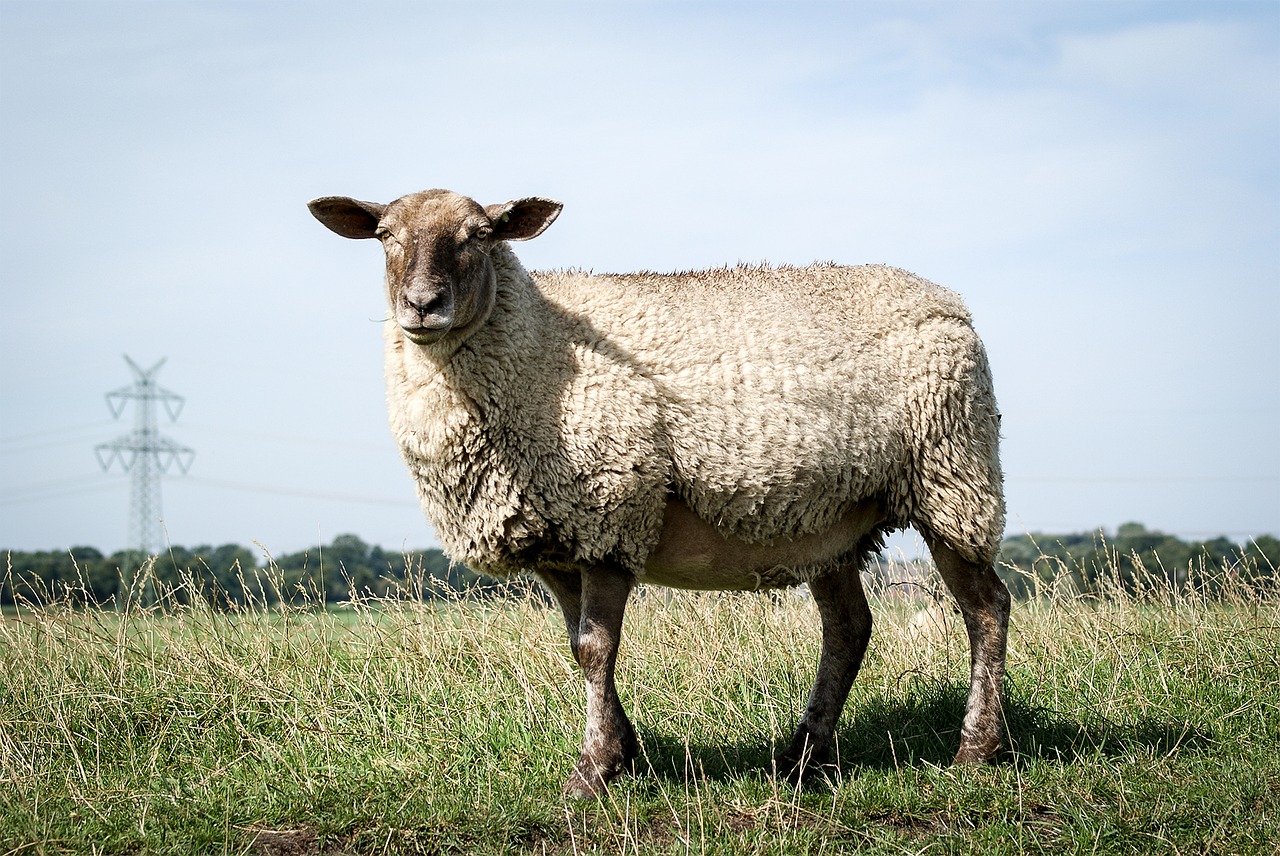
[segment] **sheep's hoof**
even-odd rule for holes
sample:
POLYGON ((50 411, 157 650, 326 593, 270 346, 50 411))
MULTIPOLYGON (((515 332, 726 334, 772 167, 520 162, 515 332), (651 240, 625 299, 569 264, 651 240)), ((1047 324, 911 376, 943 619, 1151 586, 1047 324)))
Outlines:
POLYGON ((951 764, 988 764, 996 760, 996 756, 1000 753, 1000 734, 995 734, 995 736, 981 737, 960 740, 960 751, 956 753, 955 759, 951 764))
POLYGON ((982 764, 994 763, 1001 747, 1000 742, 997 741, 993 743, 970 745, 962 745, 953 760, 952 765, 982 764))
POLYGON ((607 789, 608 783, 622 773, 634 771, 635 761, 639 754, 639 746, 633 732, 623 739, 621 751, 616 757, 600 762, 585 756, 581 757, 564 787, 563 792, 566 797, 577 799, 590 799, 602 797, 607 789))
POLYGON ((622 773, 631 769, 633 765, 631 759, 621 759, 601 765, 584 758, 579 761, 564 787, 563 794, 568 798, 584 800, 602 797, 606 793, 608 783, 622 773))
POLYGON ((565 797, 578 800, 587 800, 602 797, 607 789, 607 780, 594 771, 584 774, 580 768, 574 771, 566 782, 563 791, 565 797))
POLYGON ((820 748, 813 745, 807 732, 797 734, 788 748, 776 755, 772 763, 775 773, 794 785, 798 785, 828 765, 828 753, 825 747, 820 748))

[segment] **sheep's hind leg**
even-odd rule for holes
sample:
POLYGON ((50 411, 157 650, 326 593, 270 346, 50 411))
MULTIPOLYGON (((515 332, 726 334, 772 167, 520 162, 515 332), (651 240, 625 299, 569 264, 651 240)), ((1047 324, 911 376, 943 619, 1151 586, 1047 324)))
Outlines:
POLYGON ((979 564, 964 559, 939 538, 925 533, 925 539, 943 580, 957 601, 964 620, 971 647, 971 682, 962 729, 960 747, 953 763, 976 763, 991 760, 1001 747, 1004 728, 1001 701, 1001 690, 1005 669, 1007 629, 1011 603, 1008 591, 991 564, 979 564))
POLYGON ((807 768, 825 763, 828 759, 836 725, 854 680, 861 666, 871 634, 872 618, 860 577, 860 563, 850 561, 831 572, 810 582, 809 587, 822 618, 822 645, 817 673, 805 713, 789 746, 774 759, 776 769, 793 781, 799 780, 807 768))
POLYGON ((628 768, 638 754, 638 741, 617 695, 614 676, 625 606, 634 582, 630 574, 611 568, 598 568, 581 574, 541 574, 541 578, 556 597, 564 615, 574 657, 583 671, 586 687, 587 713, 583 744, 579 761, 564 787, 565 794, 577 798, 601 796, 610 780, 628 768))
POLYGON ((582 575, 574 572, 540 571, 537 576, 554 597, 563 615, 572 651, 576 661, 578 657, 578 652, 582 599, 582 575))

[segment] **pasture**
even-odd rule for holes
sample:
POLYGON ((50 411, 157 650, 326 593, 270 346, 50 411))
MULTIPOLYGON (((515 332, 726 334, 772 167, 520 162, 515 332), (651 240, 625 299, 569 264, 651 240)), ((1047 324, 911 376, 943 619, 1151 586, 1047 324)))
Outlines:
POLYGON ((873 586, 875 635, 841 722, 837 764, 799 790, 767 774, 768 758, 798 721, 817 661, 819 617, 803 595, 733 595, 644 590, 629 606, 618 683, 644 747, 636 774, 619 778, 603 801, 568 802, 558 793, 581 741, 583 690, 557 610, 526 594, 431 603, 364 600, 338 611, 291 607, 220 611, 163 597, 161 606, 120 612, 63 601, 8 613, 0 623, 0 853, 456 854, 697 853, 1275 853, 1280 836, 1280 596, 1230 582, 1212 600, 1191 586, 1084 597, 1062 591, 1015 605, 1010 638, 1006 750, 997 765, 951 769, 967 686, 968 645, 949 599, 873 586))

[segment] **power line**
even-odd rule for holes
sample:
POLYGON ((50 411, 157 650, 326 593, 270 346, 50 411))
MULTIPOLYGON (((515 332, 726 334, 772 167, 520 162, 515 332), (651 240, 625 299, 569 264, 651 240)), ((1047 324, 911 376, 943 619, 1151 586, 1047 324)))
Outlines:
POLYGON ((368 439, 359 439, 310 436, 296 433, 277 433, 258 431, 251 431, 229 426, 187 422, 186 426, 188 430, 199 431, 203 430, 219 434, 251 439, 283 443, 293 446, 303 444, 307 445, 368 449, 381 451, 394 450, 394 446, 388 434, 382 442, 368 439))
POLYGON ((107 482, 83 476, 9 488, 0 497, 0 506, 22 504, 67 496, 116 490, 121 486, 119 482, 107 482))
POLYGON ((409 507, 419 508, 419 503, 411 499, 398 499, 356 495, 308 489, 282 487, 197 477, 191 477, 187 482, 196 485, 237 491, 299 497, 318 500, 375 505, 409 507))
POLYGON ((68 435, 96 432, 105 426, 111 424, 111 420, 103 420, 94 423, 51 429, 23 434, 0 437, 0 453, 9 453, 60 445, 68 445, 80 442, 76 437, 67 438, 68 435), (51 439, 56 437, 62 437, 65 439, 51 439))
MULTIPOLYGON (((184 485, 219 490, 228 490, 246 493, 296 497, 340 503, 415 508, 420 504, 411 498, 399 498, 365 495, 237 481, 190 476, 182 480, 184 485)), ((8 488, 0 498, 0 506, 20 504, 75 495, 120 489, 121 482, 106 483, 84 477, 69 478, 8 488)))

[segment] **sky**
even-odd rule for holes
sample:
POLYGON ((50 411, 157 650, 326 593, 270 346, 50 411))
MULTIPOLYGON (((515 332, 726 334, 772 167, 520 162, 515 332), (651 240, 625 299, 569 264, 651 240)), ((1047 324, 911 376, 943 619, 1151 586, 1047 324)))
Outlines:
POLYGON ((689 270, 740 261, 890 263, 962 293, 988 349, 1002 414, 1009 534, 1110 530, 1131 520, 1188 538, 1280 534, 1280 4, 1269 2, 516 3, 0 2, 0 549, 56 550, 87 544, 109 552, 127 547, 130 478, 117 464, 104 473, 93 449, 133 430, 131 410, 113 420, 104 394, 133 382, 124 354, 146 368, 166 359, 155 379, 186 402, 176 422, 161 410, 161 433, 196 452, 189 472, 163 478, 163 533, 176 546, 235 543, 278 556, 349 533, 392 550, 436 545, 387 428, 381 366, 382 261, 376 244, 338 239, 306 212, 308 199, 336 194, 383 202, 428 187, 450 188, 487 204, 536 194, 564 201, 564 213, 544 236, 515 247, 528 268, 689 270))

